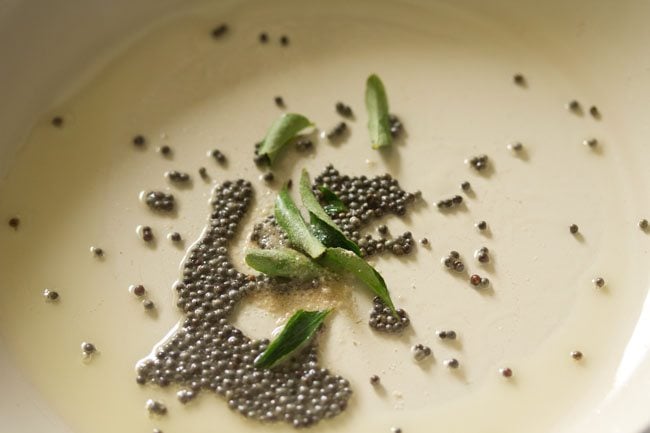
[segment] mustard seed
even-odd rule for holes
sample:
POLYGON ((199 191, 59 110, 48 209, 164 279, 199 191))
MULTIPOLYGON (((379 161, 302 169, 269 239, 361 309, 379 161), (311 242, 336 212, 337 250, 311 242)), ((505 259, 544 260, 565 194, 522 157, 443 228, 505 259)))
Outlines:
POLYGON ((508 378, 512 377, 513 373, 511 369, 506 367, 507 368, 501 368, 499 369, 499 373, 504 377, 508 378))
POLYGON ((17 229, 19 227, 20 223, 20 222, 19 218, 15 217, 11 217, 8 222, 9 226, 13 228, 13 229, 17 229))
POLYGON ((571 352, 571 357, 575 360, 577 361, 582 359, 583 355, 581 351, 576 350, 571 352))

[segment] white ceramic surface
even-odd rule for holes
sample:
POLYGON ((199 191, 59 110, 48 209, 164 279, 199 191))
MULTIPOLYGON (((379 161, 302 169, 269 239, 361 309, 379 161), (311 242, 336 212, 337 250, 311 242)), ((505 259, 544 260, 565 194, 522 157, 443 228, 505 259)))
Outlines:
MULTIPOLYGON (((315 154, 305 159, 285 158, 277 172, 284 178, 295 175, 304 163, 314 174, 329 161, 348 174, 394 173, 406 190, 421 190, 428 206, 420 206, 406 221, 388 220, 392 233, 406 228, 433 241, 431 248, 419 248, 412 260, 376 259, 398 301, 411 314, 415 330, 401 340, 376 338, 365 326, 369 298, 356 294, 329 302, 353 305, 337 314, 323 339, 323 364, 352 379, 355 399, 345 416, 321 423, 314 431, 386 431, 398 424, 405 432, 446 431, 639 432, 648 421, 647 397, 650 384, 650 303, 647 299, 649 235, 635 227, 639 218, 650 217, 647 141, 650 62, 644 42, 649 40, 650 3, 638 1, 612 2, 403 1, 371 2, 226 1, 192 5, 188 1, 32 2, 6 0, 0 4, 0 176, 0 217, 7 219, 18 211, 25 224, 17 233, 4 226, 0 231, 0 352, 0 421, 5 432, 147 431, 158 425, 166 432, 213 432, 217 423, 229 431, 259 431, 263 428, 228 411, 224 402, 208 394, 186 409, 174 402, 171 392, 134 385, 133 366, 179 319, 170 290, 184 252, 167 244, 161 234, 173 229, 184 233, 188 247, 201 231, 211 185, 196 180, 193 189, 178 192, 181 214, 174 220, 155 219, 136 202, 139 189, 165 185, 163 170, 207 165, 217 180, 245 176, 258 186, 255 219, 267 209, 275 190, 264 188, 250 159, 251 148, 279 113, 271 98, 282 93, 291 110, 307 114, 326 130, 338 121, 332 105, 340 98, 352 104, 357 114, 349 140, 337 147, 320 141, 315 154), (404 119, 408 135, 393 151, 383 155, 369 149, 362 104, 364 78, 375 71, 386 81, 393 110, 404 119), (470 264, 472 251, 483 244, 493 250, 492 293, 483 297, 439 267, 439 259, 451 249, 459 249, 470 264), (430 203, 455 192, 466 178, 477 191, 464 212, 444 217, 430 203), (161 313, 154 319, 144 316, 125 289, 138 280, 152 288, 161 313), (409 360, 408 346, 425 341, 434 349, 435 363, 424 370, 409 360), (462 164, 464 157, 486 152, 494 162, 494 174, 479 177, 462 164), (157 249, 143 249, 132 230, 145 220, 161 235, 157 249), (142 407, 149 396, 166 400, 172 409, 166 419, 147 419, 142 407), (568 113, 563 106, 573 97, 604 112, 601 121, 568 113), (291 35, 291 47, 260 46, 255 38, 260 30, 291 35), (103 351, 91 365, 80 362, 78 344, 90 337, 103 351), (451 326, 461 333, 460 343, 452 347, 435 340, 434 329, 451 326), (223 148, 233 162, 223 173, 204 154, 212 147, 223 148), (224 20, 234 29, 222 42, 209 39, 210 28, 224 20), (128 140, 141 131, 152 141, 146 153, 133 152, 128 140), (43 287, 59 288, 63 302, 55 306, 41 302, 43 287), (379 397, 367 383, 368 375, 380 372, 387 393, 379 397), (172 162, 159 158, 153 147, 167 142, 176 150, 172 162), (107 250, 107 258, 98 264, 87 252, 95 241, 107 250), (527 157, 515 158, 505 147, 511 141, 523 141, 527 157), (459 374, 451 374, 441 363, 451 355, 462 360, 459 374), (491 226, 491 237, 480 236, 471 225, 484 217, 491 226), (496 372, 503 365, 514 367, 515 379, 506 383, 496 372), (524 72, 530 85, 523 89, 511 83, 514 72, 524 72), (62 112, 66 127, 54 132, 48 120, 62 112), (607 279, 607 289, 596 292, 590 281, 597 274, 607 279), (595 153, 580 143, 592 135, 602 142, 595 153), (576 241, 566 228, 575 221, 585 236, 576 241), (577 364, 567 354, 578 348, 586 358, 577 364)), ((293 304, 273 308, 260 299, 241 310, 237 322, 253 336, 266 336, 293 304)), ((293 431, 281 424, 264 430, 293 431)))

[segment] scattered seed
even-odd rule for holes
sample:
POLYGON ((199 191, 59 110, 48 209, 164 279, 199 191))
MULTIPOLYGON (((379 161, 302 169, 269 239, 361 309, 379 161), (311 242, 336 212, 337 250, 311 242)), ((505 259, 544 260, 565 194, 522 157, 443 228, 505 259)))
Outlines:
POLYGON ((507 149, 514 152, 519 152, 523 150, 523 144, 519 142, 515 142, 507 145, 507 149))
POLYGON ((162 154, 164 156, 170 156, 172 152, 172 151, 171 147, 167 145, 164 145, 157 148, 158 152, 162 154))
POLYGON ((518 73, 513 76, 513 82, 517 85, 522 86, 526 85, 526 81, 524 76, 522 74, 518 73))
POLYGON ((9 226, 15 229, 16 229, 19 227, 20 223, 20 219, 16 217, 11 217, 8 222, 9 226))
POLYGON ((328 140, 333 141, 337 139, 340 139, 347 131, 347 124, 344 122, 339 122, 334 128, 327 132, 326 136, 328 140))
POLYGON ((212 36, 213 38, 218 39, 224 36, 228 31, 228 26, 225 24, 220 24, 212 30, 212 36))
POLYGON ((581 351, 577 351, 577 350, 571 352, 571 357, 575 360, 577 361, 582 359, 583 355, 581 351))
POLYGON ((429 241, 427 238, 423 238, 419 240, 421 245, 425 246, 429 245, 429 241))
POLYGON ((90 251, 94 256, 98 257, 102 257, 104 254, 104 252, 102 248, 101 248, 93 246, 90 247, 90 251))
POLYGON ((466 192, 471 190, 471 186, 470 182, 466 181, 463 181, 460 186, 462 190, 466 192))
POLYGON ((370 383, 373 385, 378 385, 380 382, 380 377, 377 375, 372 375, 370 378, 370 383))
POLYGON ((402 433, 402 429, 398 427, 392 427, 391 429, 391 433, 402 433))
POLYGON ((582 109, 580 103, 576 100, 571 100, 567 105, 567 109, 577 114, 581 113, 582 111, 582 109))
POLYGON ((281 108, 283 108, 285 107, 285 103, 282 97, 280 96, 275 96, 274 99, 275 105, 281 108))
POLYGON ((137 147, 142 147, 146 144, 146 140, 144 136, 142 135, 136 135, 132 140, 133 145, 137 147))
POLYGON ((185 404, 194 399, 196 395, 193 390, 182 389, 177 392, 177 397, 179 401, 183 404, 185 404))
POLYGON ((592 117, 596 119, 600 119, 601 118, 601 114, 598 108, 594 105, 592 105, 589 110, 590 113, 592 117))
POLYGON ((205 167, 200 167, 198 170, 198 172, 201 178, 205 180, 209 178, 209 176, 205 167))
POLYGON ((649 226, 649 223, 647 219, 641 219, 638 224, 639 228, 643 230, 647 230, 649 226))
POLYGON ((149 242, 153 240, 154 237, 153 232, 151 227, 147 226, 141 226, 139 232, 141 237, 145 242, 149 242))
POLYGON ((460 258, 460 255, 455 251, 451 251, 449 254, 441 259, 441 263, 448 269, 452 270, 456 272, 463 272, 465 268, 464 264, 460 258))
POLYGON ((347 118, 351 118, 353 116, 353 112, 350 106, 347 105, 342 102, 337 102, 335 106, 336 112, 343 117, 347 118))
POLYGON ((163 433, 163 431, 157 428, 154 428, 152 432, 153 433, 163 433))
POLYGON ((482 247, 475 251, 474 255, 477 260, 481 263, 488 263, 490 260, 489 254, 489 250, 485 247, 482 247))
POLYGON ((383 225, 378 226, 378 228, 377 229, 380 234, 385 235, 388 233, 388 229, 387 226, 382 224, 383 225))
POLYGON ((144 200, 146 205, 151 209, 157 211, 165 212, 169 212, 173 210, 175 206, 175 197, 171 194, 167 194, 161 191, 149 191, 144 194, 144 200))
POLYGON ((261 177, 264 182, 269 183, 273 182, 274 178, 274 174, 271 172, 265 172, 261 177))
POLYGON ((63 117, 59 116, 54 116, 56 117, 53 117, 51 122, 53 126, 58 127, 62 127, 64 123, 64 121, 63 117))
POLYGON ((187 173, 181 172, 174 170, 170 171, 165 172, 164 176, 170 181, 176 183, 186 183, 190 181, 190 175, 187 173))
POLYGON ((430 347, 422 345, 423 344, 415 344, 411 349, 413 356, 414 360, 419 362, 432 355, 432 351, 431 351, 430 347))
POLYGON ((481 281, 481 277, 479 275, 475 274, 474 274, 470 276, 470 282, 473 286, 477 286, 480 285, 481 281))
POLYGON ((144 296, 146 292, 146 290, 144 286, 142 285, 134 285, 136 286, 131 286, 131 291, 135 296, 140 297, 144 296))
POLYGON ((501 368, 499 369, 499 373, 504 377, 508 378, 512 377, 513 373, 511 369, 506 367, 507 368, 501 368))
POLYGON ((600 288, 604 287, 605 283, 605 280, 601 277, 597 277, 592 280, 592 281, 595 286, 599 288, 600 288))
POLYGON ((288 36, 284 35, 283 34, 280 38, 280 42, 282 46, 288 46, 289 44, 289 40, 288 36))
POLYGON ((487 222, 483 220, 476 223, 475 222, 475 226, 478 230, 483 231, 487 229, 487 222))
POLYGON ((83 342, 82 341, 81 346, 82 353, 86 356, 90 355, 96 352, 96 347, 94 344, 87 342, 83 342))
POLYGON ((448 339, 452 340, 457 338, 457 335, 455 331, 451 330, 440 330, 442 331, 437 331, 437 336, 441 339, 443 340, 448 339))
POLYGON ((176 243, 181 241, 182 239, 181 234, 177 232, 173 232, 168 235, 169 240, 176 243))
POLYGON ((146 402, 145 406, 146 410, 153 414, 159 415, 163 415, 167 413, 167 409, 164 403, 150 399, 149 398, 146 402))
POLYGON ((268 42, 268 34, 265 32, 263 32, 259 34, 258 38, 259 42, 264 44, 268 42))
POLYGON ((223 165, 227 162, 227 158, 219 149, 215 149, 210 152, 210 156, 211 156, 219 163, 223 165))
POLYGON ((442 361, 444 365, 451 369, 457 369, 459 366, 459 362, 457 359, 453 358, 450 359, 442 361))
POLYGON ((43 291, 43 295, 46 300, 51 301, 55 301, 59 299, 59 295, 56 291, 48 289, 46 289, 43 291))
POLYGON ((461 195, 456 195, 450 198, 443 199, 437 202, 436 205, 439 210, 444 211, 460 206, 463 202, 463 199, 461 195))
POLYGON ((146 299, 142 301, 142 304, 145 310, 150 310, 154 309, 155 305, 154 302, 148 299, 146 299))
POLYGON ((578 226, 575 224, 571 224, 569 228, 571 234, 577 234, 579 230, 578 226))
POLYGON ((487 155, 479 155, 466 159, 464 162, 477 171, 481 171, 487 168, 489 159, 487 155))
POLYGON ((590 139, 585 139, 583 142, 584 145, 591 148, 595 148, 598 144, 598 140, 594 138, 588 138, 590 139))
POLYGON ((296 140, 295 145, 296 149, 301 152, 304 152, 309 150, 313 148, 313 143, 310 139, 306 138, 300 138, 296 140))
POLYGON ((483 288, 485 288, 489 286, 490 284, 490 280, 486 277, 482 277, 480 282, 480 286, 483 288))

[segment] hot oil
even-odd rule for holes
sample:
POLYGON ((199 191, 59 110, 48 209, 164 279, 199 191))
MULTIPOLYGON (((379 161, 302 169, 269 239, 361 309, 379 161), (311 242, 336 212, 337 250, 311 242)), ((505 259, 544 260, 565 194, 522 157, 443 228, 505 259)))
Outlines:
POLYGON ((309 12, 290 2, 220 11, 215 6, 164 21, 135 41, 77 94, 49 111, 64 118, 62 127, 54 127, 46 117, 35 128, 0 187, 2 215, 20 215, 21 227, 0 229, 2 289, 0 293, 0 330, 15 359, 75 432, 146 431, 158 426, 165 432, 292 430, 283 424, 261 425, 229 411, 224 401, 206 392, 185 408, 175 400, 175 390, 136 385, 134 367, 181 319, 171 288, 186 250, 200 235, 208 215, 210 191, 216 182, 242 177, 254 182, 256 202, 234 247, 233 260, 243 268, 241 251, 253 223, 267 214, 280 184, 306 167, 315 175, 331 162, 345 175, 391 173, 407 191, 422 190, 423 201, 404 218, 385 218, 392 234, 408 230, 432 242, 407 257, 378 257, 372 261, 385 277, 397 305, 409 311, 413 327, 401 337, 378 335, 366 325, 372 298, 356 288, 334 287, 332 300, 294 295, 285 303, 267 294, 255 295, 239 311, 238 323, 255 337, 269 337, 279 322, 304 301, 313 306, 340 305, 321 337, 322 365, 351 380, 355 392, 349 409, 336 419, 320 423, 313 431, 388 431, 392 425, 416 432, 431 424, 454 431, 557 431, 603 398, 613 378, 645 293, 643 234, 636 226, 635 190, 624 170, 627 162, 611 143, 624 146, 607 122, 569 113, 563 106, 577 95, 589 96, 568 66, 542 54, 549 48, 541 41, 538 52, 516 42, 498 26, 461 11, 438 6, 431 9, 384 4, 310 5, 309 12), (348 122, 351 136, 334 146, 322 140, 307 158, 290 151, 275 168, 276 181, 267 187, 252 161, 254 143, 262 139, 270 122, 282 113, 272 100, 281 94, 289 111, 305 114, 326 131, 341 121, 333 107, 339 99, 352 106, 356 119, 348 122), (379 73, 387 87, 392 110, 405 122, 406 136, 385 153, 369 148, 363 102, 363 84, 370 73, 379 73), (452 250, 459 251, 470 271, 489 277, 492 289, 478 291, 445 270, 439 260, 452 250), (170 190, 178 199, 178 212, 170 216, 153 215, 137 198, 142 189, 170 190), (463 180, 471 181, 473 194, 466 196, 464 208, 454 213, 440 213, 432 203, 459 192, 463 180), (462 160, 483 152, 491 157, 491 174, 476 174, 462 160), (168 170, 186 171, 194 177, 190 187, 178 190, 162 176, 168 170), (166 417, 148 418, 143 406, 148 397, 165 401, 170 411, 166 417), (409 348, 418 342, 433 347, 433 360, 425 365, 413 362, 409 348), (157 308, 148 313, 127 287, 142 283, 157 308), (490 248, 491 266, 485 267, 472 260, 473 251, 484 245, 490 248), (156 240, 146 245, 135 233, 137 225, 151 225, 156 240), (434 332, 439 329, 455 329, 460 336, 454 343, 439 341, 434 332), (233 30, 216 41, 209 32, 220 21, 227 21, 233 30), (84 362, 80 342, 93 342, 100 352, 84 362), (217 147, 229 158, 224 168, 206 154, 217 147), (516 157, 505 146, 515 140, 524 143, 525 154, 516 157), (41 294, 46 287, 61 293, 58 302, 46 302, 41 294), (529 84, 525 89, 511 82, 514 72, 524 72, 529 84), (580 143, 590 136, 598 136, 601 146, 595 151, 580 143), (490 234, 479 233, 472 225, 479 220, 489 221, 490 234), (460 369, 450 372, 442 362, 453 357, 460 361, 460 369), (131 142, 138 133, 147 137, 144 149, 136 149, 131 142), (175 245, 165 237, 173 230, 182 234, 184 241, 175 245), (596 290, 590 280, 602 275, 607 286, 596 290), (497 371, 503 367, 513 368, 513 377, 505 380, 497 371), (375 373, 381 377, 381 388, 372 387, 367 380, 375 373), (88 252, 92 244, 106 252, 101 259, 88 252), (568 233, 572 222, 580 226, 580 239, 568 233), (585 357, 578 362, 569 357, 572 350, 581 350, 585 357), (261 30, 271 35, 267 45, 257 42, 261 30), (167 158, 156 150, 166 144, 173 150, 167 158), (285 48, 276 40, 283 33, 291 39, 285 48), (197 174, 202 165, 210 173, 207 182, 197 174))

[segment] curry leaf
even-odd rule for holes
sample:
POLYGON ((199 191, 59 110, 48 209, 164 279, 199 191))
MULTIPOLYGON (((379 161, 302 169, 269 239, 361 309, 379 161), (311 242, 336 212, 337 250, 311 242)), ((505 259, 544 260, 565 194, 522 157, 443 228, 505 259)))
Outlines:
POLYGON ((280 192, 275 203, 275 217, 277 222, 287 235, 292 245, 297 247, 314 259, 325 253, 325 248, 321 243, 311 232, 285 186, 280 192))
POLYGON ((339 247, 351 251, 360 256, 361 252, 357 244, 349 239, 342 233, 338 230, 332 227, 311 213, 310 214, 310 229, 316 238, 326 247, 339 247))
POLYGON ((384 304, 389 307, 393 315, 397 317, 396 311, 385 282, 381 275, 370 265, 360 257, 349 251, 341 248, 328 248, 318 262, 323 266, 339 274, 347 274, 353 276, 359 280, 377 296, 381 299, 384 304))
POLYGON ((286 113, 274 122, 269 129, 265 138, 257 153, 261 156, 266 154, 271 164, 275 161, 280 152, 298 132, 314 124, 303 115, 291 113, 286 113))
POLYGON ((287 322, 280 333, 269 345, 266 350, 257 357, 254 362, 255 367, 262 368, 270 368, 276 365, 294 352, 310 339, 319 328, 325 319, 330 313, 331 309, 320 311, 305 311, 301 309, 295 312, 287 322))
POLYGON ((279 277, 294 278, 304 280, 311 279, 323 275, 325 270, 309 258, 301 253, 291 249, 285 248, 277 249, 251 249, 247 251, 245 258, 246 263, 254 269, 267 275, 275 277, 279 277))
POLYGON ((366 84, 365 102, 368 115, 368 127, 373 149, 389 146, 392 142, 392 137, 390 129, 389 110, 388 102, 384 86, 381 80, 377 75, 373 74, 368 77, 366 84))
POLYGON ((360 255, 359 247, 353 242, 347 238, 333 220, 329 216, 321 206, 312 190, 311 183, 308 172, 303 169, 300 181, 299 190, 303 204, 310 214, 310 229, 314 236, 324 245, 330 247, 341 247, 352 251, 356 254, 360 255))
POLYGON ((318 188, 322 195, 324 203, 323 209, 329 214, 334 214, 347 211, 347 207, 335 193, 328 188, 324 186, 319 186, 318 188))

